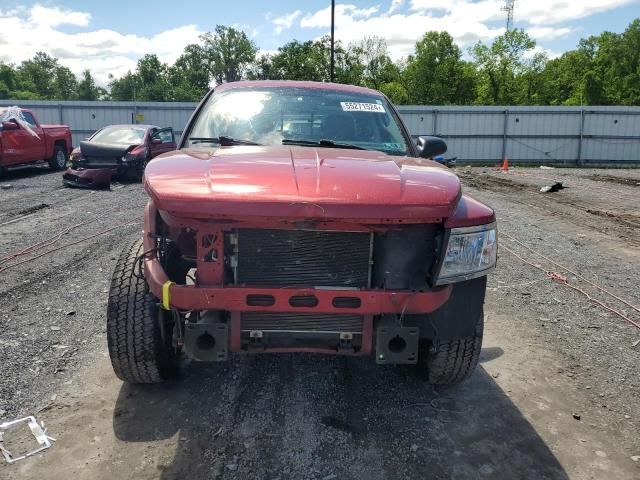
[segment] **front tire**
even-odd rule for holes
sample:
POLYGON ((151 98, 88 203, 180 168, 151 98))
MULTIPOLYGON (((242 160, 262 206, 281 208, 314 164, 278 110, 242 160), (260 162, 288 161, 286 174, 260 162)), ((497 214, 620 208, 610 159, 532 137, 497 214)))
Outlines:
POLYGON ((61 170, 65 168, 67 164, 68 158, 68 153, 66 147, 60 145, 56 145, 52 156, 48 162, 51 169, 56 170, 61 170))
POLYGON ((139 259, 143 252, 142 240, 137 240, 124 248, 117 262, 111 283, 107 312, 107 336, 109 353, 114 372, 122 380, 129 383, 159 383, 172 377, 177 373, 179 353, 172 345, 173 322, 170 313, 159 308, 159 301, 150 292, 142 271, 139 266, 139 259))

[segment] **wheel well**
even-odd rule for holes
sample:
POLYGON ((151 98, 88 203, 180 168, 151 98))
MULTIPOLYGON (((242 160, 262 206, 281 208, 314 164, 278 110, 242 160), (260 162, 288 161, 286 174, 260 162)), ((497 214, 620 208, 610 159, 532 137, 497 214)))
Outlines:
POLYGON ((54 141, 54 147, 60 146, 61 147, 65 148, 66 151, 67 149, 67 145, 65 140, 58 140, 54 141))

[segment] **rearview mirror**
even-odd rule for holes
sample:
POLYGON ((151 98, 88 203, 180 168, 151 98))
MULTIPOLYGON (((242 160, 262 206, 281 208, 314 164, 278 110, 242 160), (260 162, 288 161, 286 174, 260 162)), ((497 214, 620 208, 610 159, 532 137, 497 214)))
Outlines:
POLYGON ((420 157, 430 159, 436 156, 444 154, 447 150, 447 146, 445 142, 442 138, 433 136, 419 136, 417 142, 420 157))
POLYGON ((15 130, 19 129, 19 125, 17 123, 9 121, 4 121, 6 122, 2 122, 2 129, 5 130, 15 130))

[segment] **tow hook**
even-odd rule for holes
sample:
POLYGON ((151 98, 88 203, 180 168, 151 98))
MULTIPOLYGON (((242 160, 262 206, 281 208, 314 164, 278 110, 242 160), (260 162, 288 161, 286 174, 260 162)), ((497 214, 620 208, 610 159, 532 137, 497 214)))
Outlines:
POLYGON ((416 364, 418 359, 419 329, 416 327, 408 327, 390 326, 380 326, 377 328, 376 343, 376 364, 416 364))

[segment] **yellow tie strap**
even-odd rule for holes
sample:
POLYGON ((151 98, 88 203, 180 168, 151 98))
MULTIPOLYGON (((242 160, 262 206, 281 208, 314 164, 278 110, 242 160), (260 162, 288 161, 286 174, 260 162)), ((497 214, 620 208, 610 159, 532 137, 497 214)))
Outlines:
POLYGON ((166 310, 170 310, 170 288, 173 283, 174 285, 174 282, 167 280, 162 286, 162 308, 166 310))

